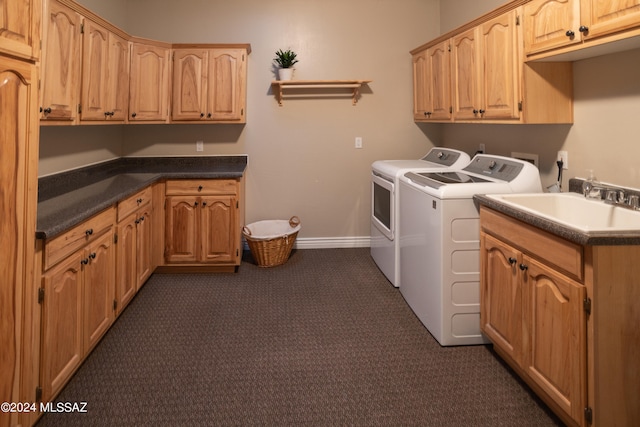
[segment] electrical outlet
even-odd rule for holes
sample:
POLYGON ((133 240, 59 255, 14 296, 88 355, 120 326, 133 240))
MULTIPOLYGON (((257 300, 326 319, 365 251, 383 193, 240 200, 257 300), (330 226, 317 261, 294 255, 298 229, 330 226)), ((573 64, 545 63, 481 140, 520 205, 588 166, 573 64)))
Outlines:
POLYGON ((363 148, 363 142, 362 137, 355 137, 355 147, 356 149, 360 149, 363 148))
POLYGON ((204 148, 203 143, 203 141, 196 141, 196 151, 199 152, 203 152, 204 148))
POLYGON ((563 169, 566 170, 568 169, 568 152, 566 151, 558 151, 557 156, 557 161, 562 160, 563 162, 563 169))

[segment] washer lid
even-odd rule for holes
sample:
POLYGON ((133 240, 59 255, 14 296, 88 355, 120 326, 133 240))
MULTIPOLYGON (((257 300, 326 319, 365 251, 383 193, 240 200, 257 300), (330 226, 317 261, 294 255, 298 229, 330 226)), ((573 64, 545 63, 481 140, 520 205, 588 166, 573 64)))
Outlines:
POLYGON ((439 188, 444 185, 487 182, 493 182, 491 180, 461 172, 449 171, 451 172, 409 172, 404 175, 413 181, 432 188, 439 188))

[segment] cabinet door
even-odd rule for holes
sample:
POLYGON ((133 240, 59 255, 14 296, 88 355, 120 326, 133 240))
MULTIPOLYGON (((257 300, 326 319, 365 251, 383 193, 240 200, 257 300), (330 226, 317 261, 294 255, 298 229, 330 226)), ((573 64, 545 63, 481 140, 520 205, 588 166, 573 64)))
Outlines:
POLYGON ((84 274, 84 349, 86 354, 96 344, 113 322, 114 318, 115 278, 115 261, 113 251, 113 232, 108 232, 85 250, 85 258, 89 263, 85 265, 84 274))
POLYGON ((80 120, 100 120, 104 121, 108 117, 104 114, 109 111, 107 103, 107 78, 109 46, 109 31, 89 20, 85 20, 83 40, 82 79, 81 106, 80 120))
POLYGON ((129 98, 129 46, 126 40, 110 32, 109 37, 109 47, 108 64, 106 86, 106 103, 109 115, 107 117, 109 121, 124 121, 127 117, 129 98))
POLYGON ((482 265, 481 282, 481 330, 490 338, 492 342, 520 365, 522 357, 522 289, 519 278, 520 274, 519 265, 522 261, 522 257, 519 251, 487 234, 482 233, 481 244, 481 261, 482 265))
POLYGON ((525 256, 522 262, 528 267, 524 278, 526 290, 524 294, 525 319, 527 334, 524 341, 524 367, 529 377, 539 385, 563 410, 575 420, 577 424, 581 424, 586 403, 586 315, 582 305, 586 292, 584 286, 556 272, 536 261, 525 256))
POLYGON ((224 121, 244 121, 246 77, 246 51, 242 49, 214 49, 209 52, 208 67, 208 108, 206 114, 208 119, 224 121))
POLYGON ((0 6, 0 51, 26 59, 37 59, 39 56, 40 24, 41 2, 37 0, 13 0, 9 1, 5 0, 0 6))
POLYGON ((450 112, 450 87, 449 42, 445 42, 413 56, 414 98, 414 119, 418 121, 443 120, 449 120, 451 116, 450 112))
POLYGON ((165 259, 167 263, 178 262, 196 262, 198 259, 198 248, 199 236, 196 236, 198 226, 199 198, 194 196, 174 196, 167 197, 165 210, 166 214, 165 251, 165 259))
POLYGON ((136 225, 137 217, 135 213, 129 216, 119 223, 117 227, 117 231, 116 270, 117 279, 116 290, 117 312, 120 313, 126 306, 136 293, 137 287, 136 281, 137 277, 137 269, 136 225))
POLYGON ((585 38, 595 37, 615 32, 640 26, 640 0, 581 0, 581 24, 588 27, 588 31, 585 36, 585 38))
MULTIPOLYGON (((34 242, 35 212, 37 186, 35 169, 30 169, 30 165, 37 165, 38 129, 37 106, 37 77, 36 66, 26 62, 0 56, 0 216, 0 246, 2 252, 0 259, 1 284, 0 289, 0 351, 2 355, 2 367, 0 371, 0 402, 16 402, 22 400, 14 393, 20 390, 20 372, 24 348, 21 344, 31 325, 30 319, 22 319, 31 304, 23 300, 26 295, 32 295, 33 284, 29 282, 29 275, 24 267, 32 264, 34 242)), ((0 411, 0 425, 8 425, 12 413, 0 411)), ((30 354, 26 354, 26 360, 31 360, 30 354)))
POLYGON ((235 260, 236 256, 236 243, 239 231, 236 226, 236 198, 231 196, 222 196, 218 197, 203 197, 202 201, 200 238, 202 239, 202 251, 198 260, 205 262, 230 262, 235 260))
POLYGON ((181 50, 175 50, 173 54, 173 85, 172 108, 172 120, 200 120, 205 117, 206 103, 205 99, 207 80, 207 68, 208 51, 199 49, 185 49, 181 50))
POLYGON ((131 56, 130 77, 129 121, 165 121, 168 116, 169 56, 169 49, 142 43, 133 43, 131 56))
POLYGON ((488 119, 519 119, 518 105, 520 96, 520 62, 516 25, 516 11, 511 11, 480 25, 480 32, 482 51, 482 68, 484 73, 481 82, 481 106, 485 111, 481 117, 488 119))
POLYGON ((523 9, 524 47, 526 55, 581 42, 582 34, 578 29, 580 25, 580 0, 534 0, 525 4, 523 9))
POLYGON ((152 232, 151 205, 148 205, 147 209, 140 211, 137 216, 136 231, 136 289, 139 289, 149 277, 152 272, 152 263, 151 250, 152 232))
POLYGON ((429 96, 427 78, 428 80, 427 50, 426 50, 416 54, 412 57, 413 73, 414 114, 414 120, 421 121, 427 119, 427 115, 429 102, 429 96))
POLYGON ((43 309, 42 344, 41 360, 43 388, 42 402, 47 402, 59 391, 79 365, 83 357, 83 341, 82 332, 83 320, 82 297, 83 251, 78 251, 50 270, 43 277, 44 298, 43 309))
POLYGON ((480 104, 480 81, 481 73, 479 55, 478 49, 479 49, 478 29, 474 28, 459 35, 453 38, 452 45, 452 58, 453 80, 452 88, 453 96, 453 115, 455 120, 465 120, 476 119, 481 117, 479 112, 482 108, 480 104))
POLYGON ((81 16, 69 8, 53 0, 48 0, 44 22, 43 44, 41 106, 42 110, 41 119, 73 121, 77 115, 77 110, 79 93, 80 57, 80 36, 81 16))

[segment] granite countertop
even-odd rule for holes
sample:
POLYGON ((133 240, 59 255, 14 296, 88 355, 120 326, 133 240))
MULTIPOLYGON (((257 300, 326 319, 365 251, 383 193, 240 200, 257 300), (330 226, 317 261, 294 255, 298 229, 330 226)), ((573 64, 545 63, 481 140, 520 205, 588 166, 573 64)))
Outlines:
POLYGON ((159 180, 170 179, 197 179, 242 178, 247 164, 247 156, 204 156, 200 157, 162 157, 122 158, 71 171, 39 178, 36 237, 40 239, 48 239, 60 234, 92 216, 124 199, 159 180))
POLYGON ((575 243, 582 245, 640 245, 640 228, 636 234, 592 234, 578 230, 510 206, 495 199, 482 195, 475 195, 474 199, 477 203, 517 219, 523 222, 541 229, 575 243))

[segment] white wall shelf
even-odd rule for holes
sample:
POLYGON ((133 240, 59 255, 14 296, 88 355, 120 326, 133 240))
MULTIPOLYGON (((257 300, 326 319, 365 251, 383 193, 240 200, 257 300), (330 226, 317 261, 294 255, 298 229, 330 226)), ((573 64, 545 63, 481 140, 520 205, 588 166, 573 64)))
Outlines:
POLYGON ((371 80, 290 80, 286 81, 272 81, 273 90, 280 106, 282 106, 284 96, 294 93, 288 91, 296 91, 296 95, 317 96, 321 96, 345 89, 350 89, 349 95, 351 96, 353 105, 356 105, 360 94, 361 87, 371 82, 371 80), (286 95, 285 91, 289 92, 286 95))

